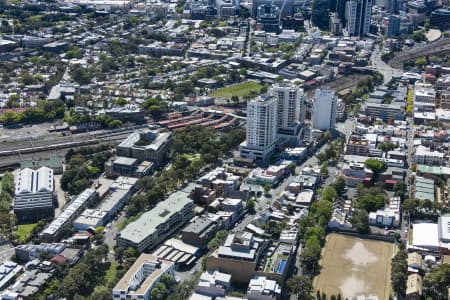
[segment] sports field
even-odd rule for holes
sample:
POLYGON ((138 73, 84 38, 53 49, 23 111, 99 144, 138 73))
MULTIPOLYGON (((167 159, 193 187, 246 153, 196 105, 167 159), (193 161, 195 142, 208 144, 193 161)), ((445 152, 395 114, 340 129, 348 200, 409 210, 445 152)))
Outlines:
POLYGON ((343 299, 352 299, 359 295, 376 295, 381 300, 389 299, 390 289, 390 263, 395 248, 394 244, 386 242, 363 239, 334 233, 328 235, 326 245, 323 251, 321 264, 322 268, 319 276, 314 279, 314 289, 326 293, 329 297, 340 293, 343 299))
POLYGON ((210 96, 213 97, 231 98, 232 96, 243 97, 251 95, 253 92, 257 96, 260 92, 262 87, 259 83, 251 81, 247 81, 240 84, 237 84, 225 87, 217 90, 213 92, 210 96))

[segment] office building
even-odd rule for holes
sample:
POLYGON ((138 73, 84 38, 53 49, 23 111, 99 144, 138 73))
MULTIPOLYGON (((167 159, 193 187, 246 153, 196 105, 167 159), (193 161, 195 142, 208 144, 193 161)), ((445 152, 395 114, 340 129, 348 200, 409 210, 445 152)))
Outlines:
POLYGON ((335 126, 336 118, 337 98, 332 90, 328 90, 318 89, 315 93, 313 108, 312 119, 312 128, 319 130, 334 130, 335 126))
POLYGON ((166 274, 173 276, 174 268, 174 263, 169 261, 160 259, 154 255, 148 254, 141 254, 139 257, 120 280, 113 289, 113 299, 124 300, 149 300, 152 288, 160 281, 162 276, 166 274))
POLYGON ((370 28, 372 8, 372 0, 350 0, 346 2, 346 7, 345 16, 347 23, 347 31, 349 35, 354 36, 358 36, 362 37, 368 34, 370 28))
POLYGON ((273 4, 262 4, 264 5, 260 5, 257 9, 257 22, 263 25, 263 30, 267 32, 279 33, 281 32, 280 13, 280 8, 277 6, 273 4))
POLYGON ((157 245, 176 231, 193 217, 193 201, 188 198, 188 193, 179 191, 172 194, 164 201, 160 202, 151 210, 142 214, 139 219, 127 225, 120 233, 117 239, 118 246, 126 247, 132 247, 141 252, 147 249, 151 249, 157 246, 157 245))
POLYGON ((259 160, 266 160, 272 153, 275 147, 277 140, 277 99, 271 96, 263 95, 251 100, 247 105, 247 115, 246 140, 240 146, 240 153, 241 157, 259 160))
POLYGON ((292 84, 284 83, 279 83, 274 85, 273 85, 269 93, 270 94, 277 99, 277 133, 280 135, 288 135, 293 136, 297 135, 301 125, 304 123, 306 109, 305 108, 304 94, 303 89, 299 88, 292 84))
POLYGON ((387 36, 390 37, 395 37, 400 35, 400 30, 401 18, 397 16, 392 15, 389 17, 389 21, 387 31, 387 36))
POLYGON ((26 221, 33 221, 41 219, 50 218, 54 217, 54 203, 56 196, 54 192, 54 179, 53 170, 47 167, 42 167, 34 171, 33 169, 26 168, 19 171, 16 177, 14 207, 14 212, 19 222, 26 221))
MULTIPOLYGON (((251 10, 252 16, 257 17, 258 12, 258 8, 262 5, 267 5, 265 4, 273 5, 277 6, 279 9, 280 18, 290 17, 294 15, 294 1, 280 0, 252 0, 252 12, 251 10)), ((306 3, 303 0, 302 3, 306 3)))
POLYGON ((157 164, 161 162, 166 154, 171 140, 171 132, 165 131, 159 128, 147 130, 139 132, 134 132, 117 146, 117 155, 120 156, 134 158, 140 161, 151 161, 157 164))
POLYGON ((450 28, 450 9, 440 8, 442 9, 437 9, 432 12, 431 14, 430 21, 430 25, 434 27, 437 27, 442 30, 446 30, 450 28))
POLYGON ((333 34, 338 36, 342 34, 342 24, 340 20, 335 13, 332 13, 330 16, 329 27, 330 25, 330 32, 333 34))
POLYGON ((231 17, 236 15, 237 9, 236 5, 234 0, 218 0, 215 2, 218 16, 222 18, 231 17))
POLYGON ((345 20, 346 12, 346 4, 347 0, 337 0, 336 3, 336 16, 341 20, 343 24, 346 24, 346 18, 345 20))
POLYGON ((105 175, 108 177, 124 176, 131 177, 135 177, 139 178, 150 174, 153 169, 154 165, 151 161, 139 161, 135 158, 129 157, 124 157, 118 156, 112 158, 105 163, 105 175))
POLYGON ((386 10, 388 13, 395 14, 399 13, 400 10, 403 3, 403 1, 401 0, 387 0, 386 6, 386 10))
POLYGON ((378 118, 384 121, 393 120, 404 120, 406 116, 405 115, 404 110, 402 105, 392 103, 390 104, 371 103, 367 103, 365 111, 365 114, 373 118, 378 118))

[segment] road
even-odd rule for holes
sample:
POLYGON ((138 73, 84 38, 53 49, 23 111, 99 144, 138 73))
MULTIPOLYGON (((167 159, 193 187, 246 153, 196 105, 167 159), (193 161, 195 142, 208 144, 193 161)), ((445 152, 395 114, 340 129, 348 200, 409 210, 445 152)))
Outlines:
POLYGON ((0 263, 2 263, 7 260, 10 260, 12 255, 14 254, 14 247, 10 244, 9 243, 0 246, 0 263))
POLYGON ((397 77, 402 75, 402 70, 393 68, 389 65, 384 62, 381 58, 381 54, 379 48, 375 46, 375 50, 372 53, 370 60, 372 62, 372 66, 376 68, 378 72, 379 72, 383 75, 384 79, 384 83, 388 83, 394 76, 397 77))

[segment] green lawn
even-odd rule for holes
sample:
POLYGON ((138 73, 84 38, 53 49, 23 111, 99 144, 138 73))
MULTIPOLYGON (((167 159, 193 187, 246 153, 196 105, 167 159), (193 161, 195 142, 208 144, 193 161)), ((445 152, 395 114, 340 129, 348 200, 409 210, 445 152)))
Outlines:
POLYGON ((252 93, 254 93, 259 94, 263 86, 255 82, 251 81, 247 82, 243 82, 245 83, 230 86, 219 89, 209 95, 212 97, 214 97, 231 98, 232 96, 243 97, 248 96, 252 93))
POLYGON ((112 264, 108 270, 105 275, 105 286, 109 286, 107 285, 114 280, 116 276, 117 270, 117 262, 114 261, 110 263, 112 264))
POLYGON ((101 289, 103 287, 107 287, 108 289, 109 284, 115 280, 117 271, 117 262, 113 261, 113 263, 112 261, 110 267, 107 271, 104 277, 104 281, 102 281, 102 284, 97 285, 95 288, 95 290, 101 289))
POLYGON ((18 236, 19 243, 25 243, 27 239, 30 235, 32 231, 37 225, 37 223, 31 223, 33 224, 28 224, 18 225, 17 227, 17 231, 15 232, 18 236))

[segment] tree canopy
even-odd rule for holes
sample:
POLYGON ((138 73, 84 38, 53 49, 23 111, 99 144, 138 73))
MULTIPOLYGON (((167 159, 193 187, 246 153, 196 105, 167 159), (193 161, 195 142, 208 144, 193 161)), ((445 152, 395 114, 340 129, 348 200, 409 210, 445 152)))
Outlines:
POLYGON ((370 169, 376 174, 382 173, 385 170, 386 166, 382 161, 372 158, 370 158, 365 161, 365 166, 370 169))

